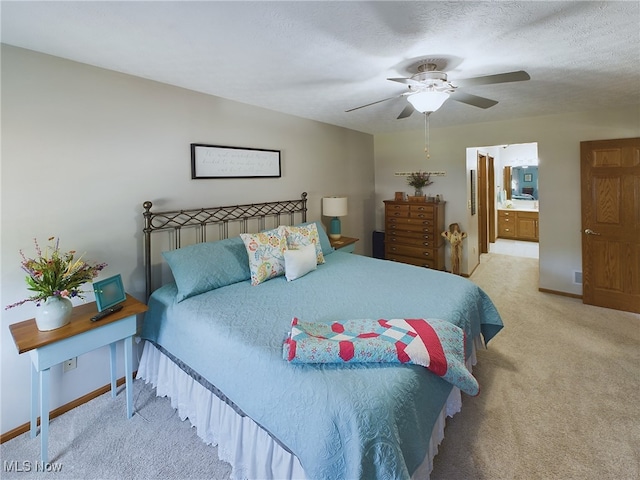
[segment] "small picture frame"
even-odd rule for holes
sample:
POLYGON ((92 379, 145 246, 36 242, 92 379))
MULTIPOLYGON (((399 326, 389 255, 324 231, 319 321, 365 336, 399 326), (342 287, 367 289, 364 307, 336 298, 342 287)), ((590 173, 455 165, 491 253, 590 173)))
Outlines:
POLYGON ((524 174, 524 182, 532 182, 532 174, 530 173, 526 173, 528 174, 524 174))
POLYGON ((394 200, 397 201, 405 201, 405 192, 395 192, 394 200))
POLYGON ((126 300, 126 295, 120 273, 119 274, 97 282, 93 282, 94 291, 98 312, 101 312, 126 300))

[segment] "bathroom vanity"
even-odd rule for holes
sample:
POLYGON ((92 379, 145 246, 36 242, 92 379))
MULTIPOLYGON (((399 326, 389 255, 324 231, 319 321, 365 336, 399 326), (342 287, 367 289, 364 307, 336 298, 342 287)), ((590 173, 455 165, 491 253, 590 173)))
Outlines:
POLYGON ((533 241, 537 242, 539 240, 538 225, 539 212, 537 210, 527 209, 505 208, 503 209, 498 209, 498 238, 518 240, 533 241))

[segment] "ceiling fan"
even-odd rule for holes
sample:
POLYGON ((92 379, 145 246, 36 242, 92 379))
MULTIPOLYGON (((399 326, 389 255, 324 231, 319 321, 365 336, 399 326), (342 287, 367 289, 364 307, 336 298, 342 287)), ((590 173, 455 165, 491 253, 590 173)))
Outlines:
POLYGON ((409 117, 416 110, 422 113, 431 113, 439 108, 449 98, 462 103, 485 109, 497 105, 497 101, 459 91, 458 87, 462 87, 525 81, 530 79, 529 74, 523 70, 458 80, 453 83, 449 81, 446 73, 439 70, 435 63, 427 62, 418 65, 417 73, 408 78, 389 78, 388 80, 408 85, 408 91, 398 95, 353 108, 345 111, 349 112, 377 104, 389 100, 406 96, 409 104, 405 107, 397 118, 399 119, 409 117))

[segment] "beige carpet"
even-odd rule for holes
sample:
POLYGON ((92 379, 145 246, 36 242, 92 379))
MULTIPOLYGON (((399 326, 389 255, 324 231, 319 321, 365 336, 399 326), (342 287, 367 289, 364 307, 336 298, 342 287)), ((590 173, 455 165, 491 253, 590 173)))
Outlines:
MULTIPOLYGON (((431 480, 552 480, 640 479, 640 316, 582 305, 579 300, 537 292, 537 260, 493 254, 485 257, 472 277, 493 299, 504 319, 505 328, 489 345, 489 350, 479 352, 479 362, 474 371, 482 389, 478 397, 463 396, 463 411, 447 421, 446 437, 436 458, 431 480)), ((121 392, 115 400, 106 394, 53 420, 50 429, 50 461, 63 469, 57 473, 35 472, 39 456, 39 438, 30 440, 28 432, 0 446, 1 479, 175 479, 199 479, 220 480, 229 479, 230 465, 217 460, 217 449, 206 445, 197 437, 189 422, 181 422, 166 398, 158 398, 149 386, 136 380, 134 394, 136 414, 129 421, 125 417, 125 396, 121 392)))
POLYGON ((580 300, 538 292, 538 260, 491 254, 484 257, 471 279, 490 295, 503 317, 505 328, 478 356, 479 363, 473 371, 483 389, 478 397, 463 396, 463 411, 448 421, 444 441, 436 458, 431 480, 473 479, 478 480, 519 479, 640 479, 640 315, 583 305, 580 300))

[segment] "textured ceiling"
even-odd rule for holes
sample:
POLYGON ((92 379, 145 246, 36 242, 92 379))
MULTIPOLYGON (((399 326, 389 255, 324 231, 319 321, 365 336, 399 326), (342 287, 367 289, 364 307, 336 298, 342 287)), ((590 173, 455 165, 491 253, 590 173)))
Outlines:
POLYGON ((612 2, 488 2, 122 2, 1 2, 1 42, 290 114, 371 133, 419 129, 424 124, 420 114, 399 120, 395 119, 406 104, 405 96, 349 113, 344 110, 406 92, 406 86, 386 78, 410 76, 421 59, 438 59, 452 80, 519 70, 528 71, 531 81, 460 88, 465 92, 497 100, 499 104, 486 110, 449 100, 430 118, 433 127, 640 104, 640 1, 612 2))

